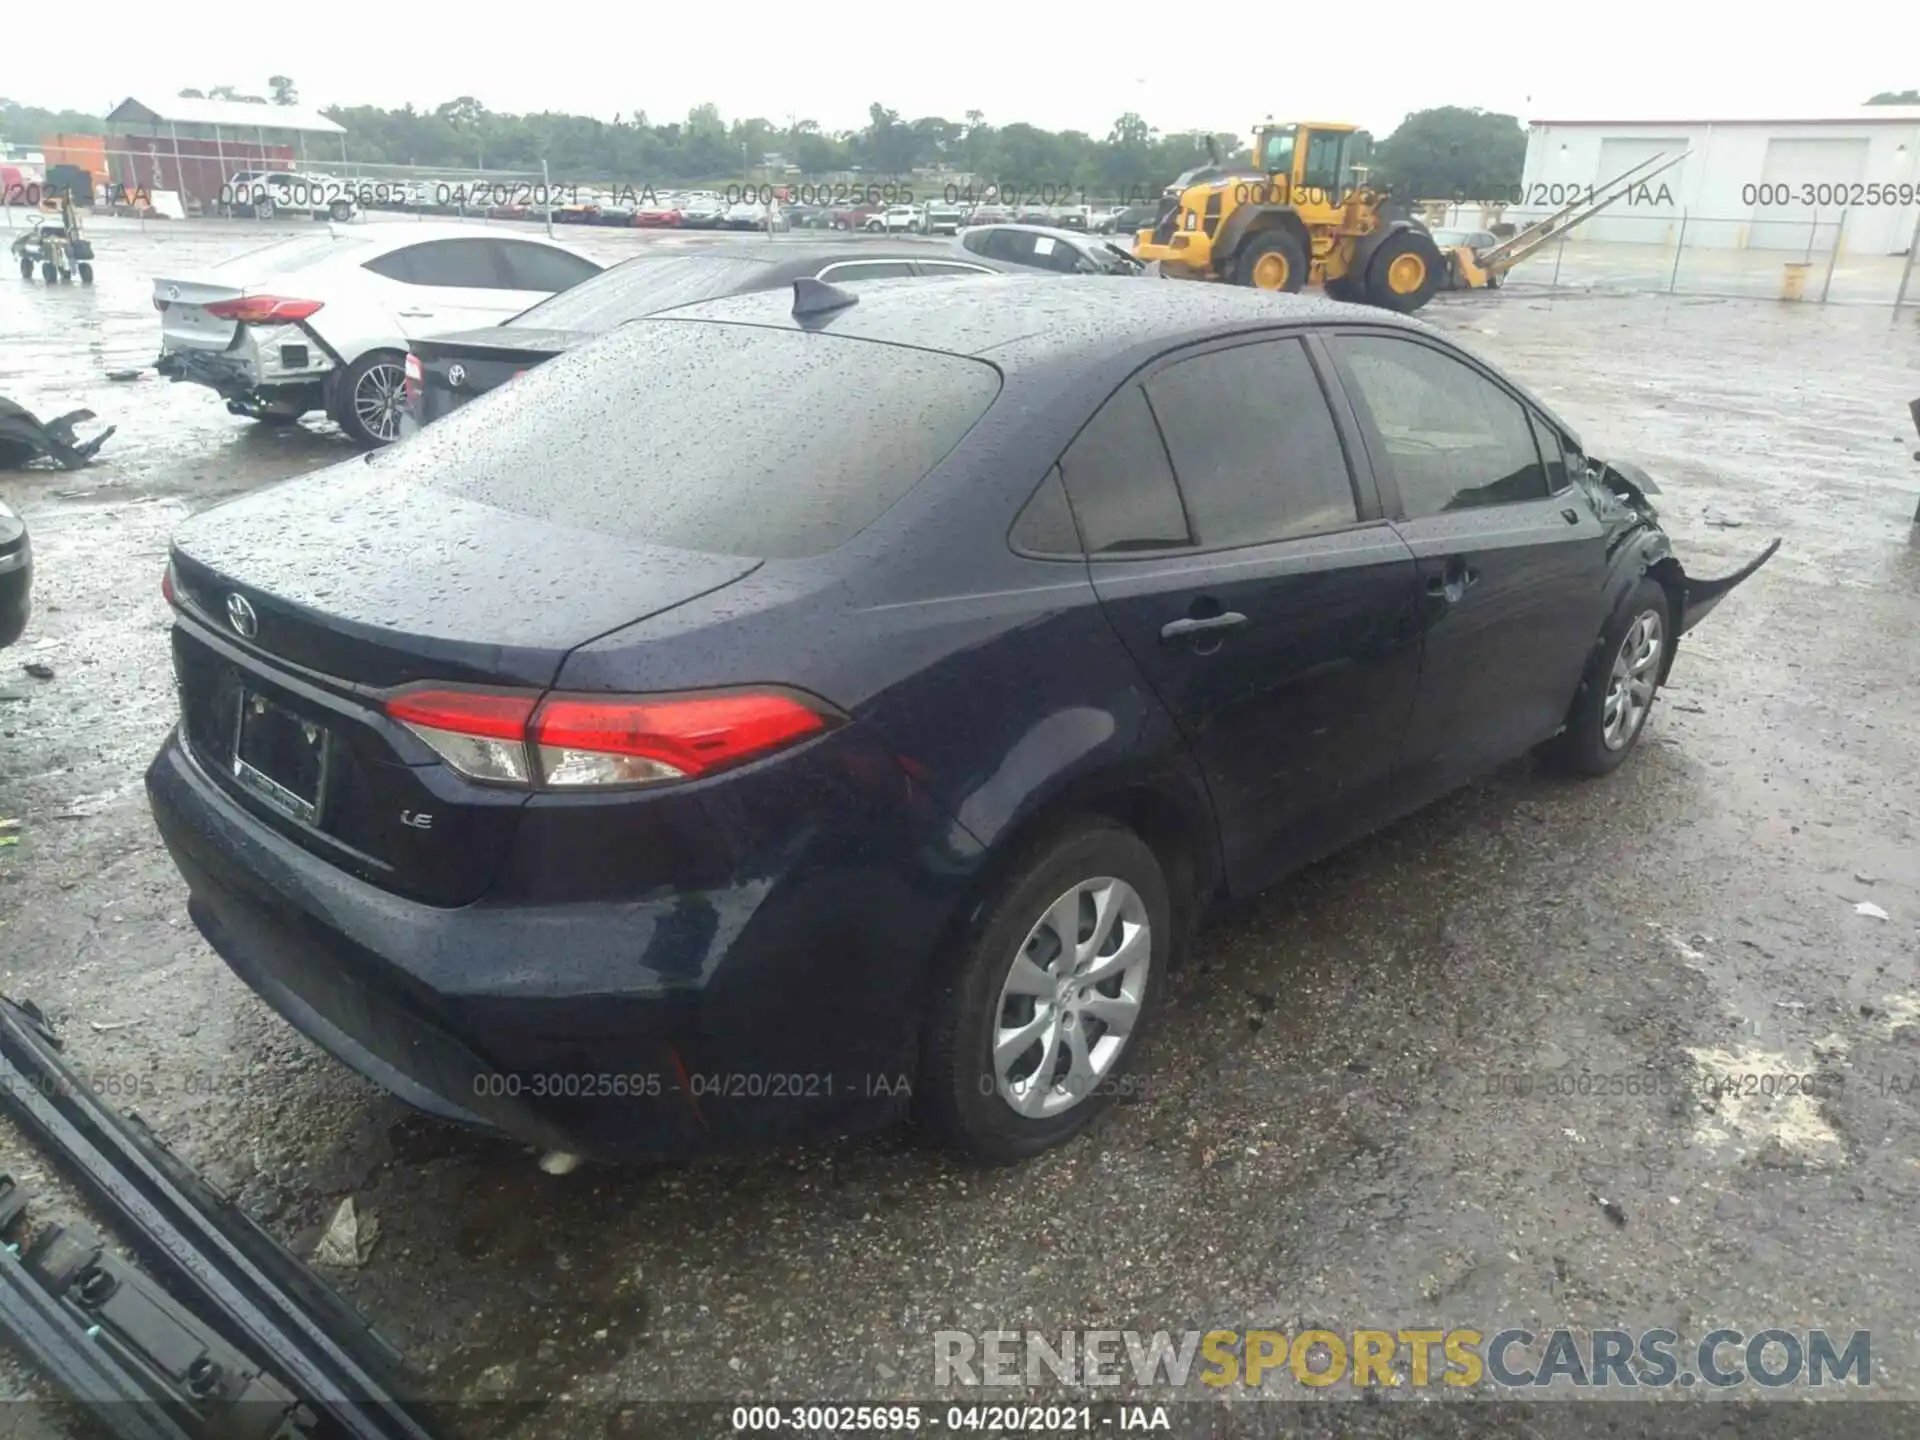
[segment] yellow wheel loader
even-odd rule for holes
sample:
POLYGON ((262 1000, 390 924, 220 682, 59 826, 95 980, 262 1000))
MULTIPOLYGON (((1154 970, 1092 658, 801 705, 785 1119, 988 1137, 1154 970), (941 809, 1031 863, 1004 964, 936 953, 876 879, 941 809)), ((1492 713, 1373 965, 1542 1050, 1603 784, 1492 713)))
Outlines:
POLYGON ((1136 236, 1135 254, 1142 261, 1158 261, 1162 275, 1293 292, 1317 282, 1334 298, 1409 313, 1423 307, 1439 289, 1492 289, 1518 263, 1684 159, 1690 151, 1652 156, 1491 248, 1477 251, 1465 246, 1440 247, 1410 205, 1366 184, 1372 137, 1352 125, 1325 122, 1269 123, 1255 128, 1252 169, 1224 168, 1210 139, 1210 164, 1186 172, 1167 188, 1153 227, 1136 236))
POLYGON ((1254 131, 1253 167, 1245 170, 1224 168, 1209 141, 1210 164, 1185 173, 1167 190, 1153 229, 1139 232, 1135 254, 1144 261, 1158 261, 1164 276, 1241 284, 1274 291, 1298 291, 1309 283, 1322 284, 1331 295, 1407 313, 1418 309, 1449 281, 1448 261, 1408 208, 1366 185, 1371 136, 1353 125, 1321 122, 1261 126, 1254 131))

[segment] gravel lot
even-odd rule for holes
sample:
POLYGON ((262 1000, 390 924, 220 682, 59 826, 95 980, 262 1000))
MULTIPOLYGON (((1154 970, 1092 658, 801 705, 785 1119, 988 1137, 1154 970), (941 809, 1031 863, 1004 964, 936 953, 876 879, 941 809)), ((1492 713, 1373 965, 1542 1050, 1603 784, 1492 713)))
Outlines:
MULTIPOLYGON (((1507 290, 1435 302, 1427 317, 1520 375, 1579 427, 1592 450, 1638 459, 1667 482, 1662 513, 1690 570, 1722 574, 1779 533, 1784 550, 1687 641, 1638 755, 1609 781, 1567 784, 1519 763, 1219 919, 1172 987, 1137 1096, 1064 1151, 1000 1173, 966 1170, 906 1134, 660 1171, 539 1172, 526 1152, 409 1115, 293 1034, 200 942, 146 811, 139 776, 174 714, 159 577, 169 529, 191 510, 352 453, 324 422, 278 434, 229 416, 208 391, 104 375, 151 362, 159 344, 150 277, 272 238, 250 226, 100 226, 96 290, 0 284, 0 392, 44 415, 83 405, 120 428, 90 471, 0 474, 35 537, 38 616, 21 645, 0 655, 0 816, 20 818, 20 844, 0 851, 0 988, 53 1016, 76 1063, 304 1253, 345 1196, 379 1223, 371 1259, 334 1277, 452 1400, 935 1399, 932 1333, 941 1330, 1587 1326, 1871 1329, 1876 1395, 1920 1399, 1920 1123, 1920 544, 1910 523, 1920 485, 1906 403, 1920 390, 1920 311, 1507 290), (1703 1080, 1814 1076, 1813 1095, 1714 1093, 1703 1080)), ((1395 1408, 1367 1422, 1380 1433, 1426 1433, 1436 1416, 1395 1408)), ((609 254, 657 239, 590 232, 576 238, 609 254)), ((1894 1434, 1896 1410, 1854 1405, 1873 1434, 1894 1434)), ((562 1431, 500 1412, 490 1428, 562 1431)))

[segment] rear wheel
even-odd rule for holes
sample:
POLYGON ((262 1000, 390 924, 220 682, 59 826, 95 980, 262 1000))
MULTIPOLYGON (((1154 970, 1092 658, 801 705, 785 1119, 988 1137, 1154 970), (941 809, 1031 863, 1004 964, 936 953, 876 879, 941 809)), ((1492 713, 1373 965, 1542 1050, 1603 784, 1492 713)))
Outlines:
POLYGON ((933 1008, 924 1056, 923 1117, 944 1139, 991 1164, 1019 1160, 1060 1144, 1087 1126, 1110 1100, 1153 1012, 1170 952, 1172 925, 1168 883, 1151 849, 1132 832, 1108 820, 1088 819, 1044 838, 1024 852, 978 911, 933 1008))
POLYGON ((360 358, 341 375, 333 404, 333 417, 345 433, 358 444, 370 448, 384 446, 399 438, 400 422, 405 403, 404 357, 397 351, 378 350, 360 358))
POLYGON ((91 264, 83 261, 78 263, 77 270, 80 282, 84 285, 92 285, 94 281, 94 276, 91 264))
POLYGON ((352 213, 350 202, 344 199, 340 199, 332 202, 329 208, 329 218, 334 221, 343 222, 350 220, 352 213))
POLYGON ((22 257, 19 262, 20 271, 22 279, 30 281, 34 278, 34 262, 29 258, 22 257))
POLYGON ((1236 283, 1260 289, 1279 292, 1299 292, 1305 284, 1308 266, 1304 252, 1297 238, 1283 230, 1268 230, 1250 237, 1243 245, 1235 262, 1236 283))
POLYGON ((1395 233, 1383 242, 1370 259, 1366 274, 1366 295, 1371 304, 1401 313, 1410 313, 1424 306, 1437 290, 1442 271, 1442 260, 1431 238, 1422 232, 1409 230, 1395 233))
POLYGON ((1656 694, 1671 633, 1671 610, 1668 594, 1656 580, 1643 578, 1626 604, 1608 624, 1595 651, 1569 713, 1566 728, 1545 747, 1545 756, 1561 770, 1588 776, 1602 776, 1618 768, 1639 741, 1656 694))
POLYGON ((50 261, 44 261, 41 266, 41 274, 43 282, 50 285, 58 283, 59 272, 56 266, 50 261))

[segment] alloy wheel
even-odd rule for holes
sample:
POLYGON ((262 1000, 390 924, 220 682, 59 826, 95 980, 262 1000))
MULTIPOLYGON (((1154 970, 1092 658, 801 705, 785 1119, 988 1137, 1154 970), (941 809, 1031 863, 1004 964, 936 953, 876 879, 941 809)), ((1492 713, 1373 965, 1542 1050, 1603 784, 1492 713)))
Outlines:
POLYGON ((401 414, 405 403, 405 374, 401 366, 386 361, 368 367, 355 386, 352 399, 355 417, 368 433, 382 442, 390 442, 398 438, 401 414))
POLYGON ((1629 627, 1613 662, 1602 712, 1602 741, 1610 751, 1622 751, 1636 736, 1651 705, 1664 646, 1663 624, 1659 612, 1649 609, 1640 613, 1629 627))
POLYGON ((1153 942, 1145 903, 1132 885, 1110 876, 1084 880, 1053 902, 1031 928, 1013 960, 995 1009, 991 1067, 999 1095, 1017 1114, 1031 1119, 1060 1115, 1085 1100, 1117 1063, 1140 1017, 1150 973, 1153 942))

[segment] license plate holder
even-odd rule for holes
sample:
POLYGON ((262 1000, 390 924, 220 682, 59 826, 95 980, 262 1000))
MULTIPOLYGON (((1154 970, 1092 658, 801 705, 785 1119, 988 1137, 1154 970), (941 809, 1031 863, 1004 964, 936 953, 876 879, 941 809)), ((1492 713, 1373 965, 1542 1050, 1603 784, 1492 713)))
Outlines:
POLYGON ((330 738, 325 727, 301 717, 265 697, 241 688, 238 692, 232 767, 236 780, 265 803, 293 819, 309 825, 317 824, 325 785, 330 738))

